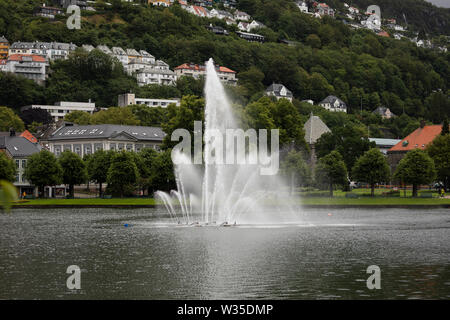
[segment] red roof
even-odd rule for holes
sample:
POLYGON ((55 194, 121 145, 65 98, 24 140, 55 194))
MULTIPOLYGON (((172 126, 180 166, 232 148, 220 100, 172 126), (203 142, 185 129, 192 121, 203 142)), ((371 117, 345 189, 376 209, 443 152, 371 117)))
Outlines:
POLYGON ((24 130, 26 131, 22 132, 20 136, 25 138, 31 142, 33 143, 37 143, 38 141, 28 130, 24 130))
POLYGON ((200 15, 207 16, 207 12, 206 12, 205 8, 201 7, 202 6, 197 6, 193 5, 192 7, 194 10, 196 15, 200 15))
POLYGON ((386 31, 382 31, 377 34, 380 36, 387 37, 391 37, 390 36, 386 31))
POLYGON ((13 54, 9 56, 8 60, 11 61, 22 61, 22 58, 26 56, 31 57, 32 57, 33 62, 46 62, 46 59, 43 57, 38 55, 26 54, 13 54))
POLYGON ((442 129, 442 125, 432 125, 426 126, 417 129, 398 143, 388 151, 409 151, 415 149, 425 149, 427 145, 433 141, 435 137, 441 133, 442 129))
MULTIPOLYGON (((174 70, 178 70, 183 69, 198 71, 205 71, 206 67, 201 65, 195 64, 191 64, 185 63, 175 68, 174 70)), ((226 67, 220 66, 219 65, 218 70, 219 72, 230 73, 236 73, 236 72, 226 67)))

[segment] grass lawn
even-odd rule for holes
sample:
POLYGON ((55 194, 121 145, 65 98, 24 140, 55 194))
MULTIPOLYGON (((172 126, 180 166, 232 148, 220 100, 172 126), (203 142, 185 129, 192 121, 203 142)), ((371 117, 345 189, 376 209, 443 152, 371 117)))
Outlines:
MULTIPOLYGON (((341 205, 345 206, 350 205, 360 206, 371 205, 380 205, 384 206, 393 205, 450 205, 450 199, 432 198, 414 198, 394 197, 390 198, 382 197, 367 197, 365 196, 357 198, 345 198, 344 194, 338 194, 333 198, 321 196, 322 197, 303 197, 298 201, 293 198, 293 204, 301 204, 310 206, 317 205, 341 205)), ((115 206, 141 206, 154 205, 158 202, 151 198, 117 198, 109 199, 91 198, 89 199, 36 199, 18 202, 17 205, 30 206, 90 206, 115 206)), ((271 199, 267 199, 268 204, 276 203, 271 199)))

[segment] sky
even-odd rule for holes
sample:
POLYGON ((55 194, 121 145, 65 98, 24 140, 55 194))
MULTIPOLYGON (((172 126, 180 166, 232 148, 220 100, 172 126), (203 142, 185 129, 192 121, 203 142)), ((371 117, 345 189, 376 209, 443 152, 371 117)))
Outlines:
POLYGON ((425 0, 437 6, 443 7, 450 8, 450 0, 425 0))

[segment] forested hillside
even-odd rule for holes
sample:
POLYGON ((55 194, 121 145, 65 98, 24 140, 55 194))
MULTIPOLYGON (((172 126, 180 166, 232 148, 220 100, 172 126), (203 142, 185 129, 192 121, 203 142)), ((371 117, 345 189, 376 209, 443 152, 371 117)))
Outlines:
MULTIPOLYGON (((186 62, 202 63, 211 57, 218 63, 237 71, 240 85, 233 93, 242 97, 240 101, 244 105, 259 98, 263 89, 274 82, 282 83, 290 89, 297 100, 311 99, 317 102, 331 94, 337 95, 349 105, 349 113, 360 113, 362 109, 371 111, 381 104, 387 106, 396 114, 406 113, 409 117, 422 118, 439 123, 449 112, 448 92, 450 80, 450 55, 418 47, 409 41, 380 37, 368 30, 353 30, 337 20, 326 17, 317 19, 301 13, 292 1, 240 0, 239 6, 268 27, 256 31, 266 36, 266 43, 251 43, 237 37, 234 26, 228 26, 221 20, 195 17, 177 5, 167 8, 158 8, 146 6, 135 6, 116 0, 110 6, 100 3, 96 6, 96 12, 83 12, 82 29, 69 31, 62 16, 53 21, 33 16, 33 9, 40 1, 0 0, 0 34, 4 34, 10 41, 57 41, 96 45, 101 44, 146 50, 158 58, 168 62, 171 68, 186 62), (229 36, 214 35, 204 27, 211 23, 223 26, 231 32, 229 36), (298 42, 294 47, 279 43, 283 38, 298 42)), ((21 105, 37 101, 51 103, 63 99, 81 99, 92 98, 100 106, 107 107, 116 104, 116 92, 147 90, 138 88, 134 79, 117 70, 106 73, 94 68, 89 72, 72 72, 76 59, 55 62, 45 89, 35 88, 30 84, 18 84, 19 80, 1 75, 0 84, 9 91, 0 93, 0 105, 5 105, 18 109, 21 105)), ((177 92, 181 95, 192 89, 189 83, 177 92)), ((154 97, 167 89, 149 89, 154 97)))

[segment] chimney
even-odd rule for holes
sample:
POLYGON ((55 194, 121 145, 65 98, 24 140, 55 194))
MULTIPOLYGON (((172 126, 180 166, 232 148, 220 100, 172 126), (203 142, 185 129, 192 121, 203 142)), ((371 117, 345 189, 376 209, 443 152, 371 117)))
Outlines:
POLYGON ((425 120, 422 119, 420 122, 420 128, 424 128, 425 126, 425 120))
POLYGON ((15 129, 14 128, 10 128, 9 133, 10 131, 10 136, 12 137, 16 135, 15 133, 15 129))

